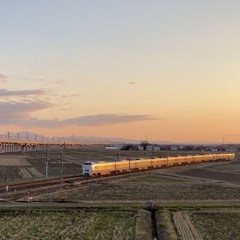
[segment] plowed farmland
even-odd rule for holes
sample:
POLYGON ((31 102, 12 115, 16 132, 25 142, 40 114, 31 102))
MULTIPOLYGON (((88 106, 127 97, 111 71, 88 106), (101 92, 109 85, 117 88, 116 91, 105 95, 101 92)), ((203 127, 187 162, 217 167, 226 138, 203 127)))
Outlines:
POLYGON ((214 210, 216 211, 204 211, 192 212, 191 217, 192 220, 194 224, 197 229, 201 234, 204 240, 216 240, 214 239, 223 240, 235 240, 240 239, 240 212, 239 210, 233 211, 234 210, 228 211, 218 211, 214 210))
POLYGON ((183 175, 195 177, 204 178, 221 181, 224 182, 228 182, 236 184, 240 184, 240 161, 233 161, 235 162, 231 162, 217 165, 214 166, 201 168, 197 167, 188 169, 184 169, 183 171, 177 171, 178 174, 183 175))
POLYGON ((150 199, 155 201, 194 200, 235 200, 239 199, 239 188, 223 186, 218 184, 213 184, 201 182, 187 181, 183 179, 167 177, 162 177, 157 173, 151 173, 145 174, 138 178, 129 176, 127 179, 110 180, 102 182, 97 182, 93 184, 80 187, 81 188, 60 192, 50 193, 45 195, 39 196, 39 199, 44 200, 55 200, 60 199, 61 195, 64 194, 65 198, 70 201, 130 201, 146 201, 150 199))
MULTIPOLYGON (((153 201, 156 205, 157 230, 161 240, 174 239, 189 239, 224 240, 240 239, 240 217, 239 213, 240 197, 240 161, 236 160, 228 162, 208 163, 194 165, 181 166, 138 173, 130 173, 121 177, 117 176, 108 180, 104 178, 96 179, 89 177, 92 181, 74 183, 55 190, 49 190, 47 194, 33 193, 33 203, 23 203, 25 209, 7 210, 0 210, 0 222, 1 226, 0 233, 1 239, 82 239, 87 240, 94 239, 98 240, 119 239, 135 239, 137 228, 143 237, 138 239, 152 239, 151 232, 151 212, 145 211, 143 219, 148 219, 148 224, 136 225, 138 214, 149 200, 153 201), (60 202, 63 197, 64 201, 60 202)), ((68 150, 64 152, 64 174, 81 174, 81 162, 88 160, 117 160, 116 151, 107 151, 103 149, 93 149, 88 148, 77 150, 68 150)), ((46 152, 30 152, 21 157, 31 164, 23 167, 35 176, 37 174, 29 170, 33 168, 44 176, 46 159, 46 152)), ((61 169, 58 151, 50 151, 48 155, 49 176, 60 176, 61 169)), ((5 180, 7 175, 6 166, 3 166, 0 176, 5 180)), ((135 152, 138 156, 149 157, 151 153, 135 152)), ((19 177, 20 173, 16 173, 21 166, 15 166, 11 175, 15 174, 19 177)), ((127 158, 127 152, 123 152, 121 158, 127 158)), ((17 201, 27 201, 24 197, 17 201)), ((15 208, 19 203, 13 203, 15 208)))
POLYGON ((135 220, 137 213, 136 211, 125 211, 103 210, 105 211, 97 210, 78 210, 22 210, 0 211, 1 216, 0 221, 1 226, 0 235, 2 240, 6 240, 10 239, 17 240, 23 239, 40 240, 44 239, 49 240, 57 239, 92 240, 133 240, 135 235, 135 220))

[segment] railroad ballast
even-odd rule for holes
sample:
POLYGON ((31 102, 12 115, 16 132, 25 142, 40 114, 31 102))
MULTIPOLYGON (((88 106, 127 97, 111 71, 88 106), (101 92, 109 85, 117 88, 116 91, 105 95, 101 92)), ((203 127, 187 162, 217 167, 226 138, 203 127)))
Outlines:
POLYGON ((225 161, 230 160, 235 158, 235 153, 219 153, 217 154, 191 155, 186 156, 166 157, 161 158, 139 159, 130 159, 118 161, 108 162, 95 162, 87 161, 83 163, 82 168, 82 172, 84 176, 88 176, 101 175, 118 173, 136 171, 150 169, 165 167, 177 165, 190 164, 196 163, 216 161, 220 160, 225 161))

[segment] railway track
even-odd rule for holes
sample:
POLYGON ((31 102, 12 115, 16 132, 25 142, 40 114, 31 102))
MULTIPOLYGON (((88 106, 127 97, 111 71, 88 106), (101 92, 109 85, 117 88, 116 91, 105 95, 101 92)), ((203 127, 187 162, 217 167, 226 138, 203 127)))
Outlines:
POLYGON ((68 176, 70 177, 65 177, 62 179, 56 178, 48 179, 44 179, 31 181, 23 182, 11 183, 3 185, 0 186, 0 194, 1 196, 4 192, 6 195, 7 191, 9 194, 14 194, 12 193, 17 192, 25 190, 30 190, 43 187, 54 186, 69 183, 69 182, 78 180, 79 181, 86 177, 80 176, 68 176))
MULTIPOLYGON (((22 182, 3 184, 0 185, 0 198, 4 199, 8 198, 9 199, 15 196, 23 195, 23 193, 30 192, 41 192, 44 187, 48 191, 55 189, 59 189, 60 188, 89 183, 97 181, 111 178, 115 178, 132 174, 139 174, 137 173, 148 171, 160 169, 174 167, 176 167, 176 165, 172 165, 172 166, 149 168, 148 169, 123 172, 119 173, 109 174, 97 176, 90 176, 92 177, 79 175, 80 176, 67 176, 62 178, 41 179, 32 181, 22 182)), ((191 165, 189 164, 181 164, 180 166, 187 165, 191 165)))
POLYGON ((63 179, 55 178, 49 179, 33 180, 35 181, 22 182, 5 184, 0 185, 0 198, 4 199, 8 198, 9 199, 15 196, 23 195, 23 193, 45 191, 44 189, 48 189, 48 191, 61 188, 78 185, 86 183, 94 182, 98 180, 102 180, 108 178, 118 177, 120 176, 130 174, 128 173, 121 173, 119 174, 114 174, 99 176, 90 177, 82 176, 72 176, 64 177, 63 179))

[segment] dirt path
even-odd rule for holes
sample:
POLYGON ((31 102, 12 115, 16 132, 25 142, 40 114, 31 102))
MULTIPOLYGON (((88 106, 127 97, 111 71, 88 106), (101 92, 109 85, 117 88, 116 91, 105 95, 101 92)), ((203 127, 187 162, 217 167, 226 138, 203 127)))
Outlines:
POLYGON ((24 166, 31 166, 31 164, 25 159, 19 158, 19 162, 24 166))
POLYGON ((184 212, 176 212, 173 217, 175 223, 179 234, 182 236, 183 240, 203 240, 203 239, 198 233, 194 227, 188 215, 184 212))
POLYGON ((21 167, 19 168, 18 168, 21 175, 23 179, 28 179, 32 178, 32 176, 29 172, 25 167, 21 167))
POLYGON ((44 177, 44 174, 40 173, 35 167, 28 167, 27 169, 30 173, 32 176, 33 177, 40 177, 38 178, 44 177))
POLYGON ((0 155, 0 166, 11 166, 15 167, 16 165, 16 167, 21 166, 30 166, 31 164, 27 161, 23 159, 19 158, 19 156, 12 156, 0 155))
POLYGON ((44 175, 38 171, 35 167, 32 167, 30 163, 25 159, 19 159, 19 163, 21 163, 23 167, 20 167, 19 170, 21 175, 23 179, 27 179, 37 177, 43 177, 44 175))

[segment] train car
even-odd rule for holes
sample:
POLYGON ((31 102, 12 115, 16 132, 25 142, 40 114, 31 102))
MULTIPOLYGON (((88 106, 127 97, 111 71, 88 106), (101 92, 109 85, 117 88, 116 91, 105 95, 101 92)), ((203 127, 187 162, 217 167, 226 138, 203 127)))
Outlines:
POLYGON ((85 176, 90 176, 110 174, 125 172, 137 171, 141 170, 158 168, 172 166, 187 164, 191 164, 204 162, 208 162, 222 160, 230 160, 236 157, 234 153, 220 153, 218 154, 213 154, 191 155, 184 156, 168 157, 161 158, 139 159, 132 159, 110 162, 94 162, 88 161, 83 163, 82 168, 82 174, 85 176))

